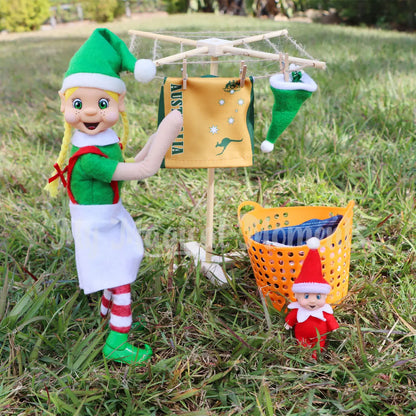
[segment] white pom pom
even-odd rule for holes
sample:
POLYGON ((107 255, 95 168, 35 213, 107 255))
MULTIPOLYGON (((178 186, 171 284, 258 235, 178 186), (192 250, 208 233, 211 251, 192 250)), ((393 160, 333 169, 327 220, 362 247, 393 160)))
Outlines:
POLYGON ((261 150, 263 153, 267 153, 271 152, 274 148, 274 144, 266 140, 262 142, 261 146, 261 150))
POLYGON ((156 73, 156 67, 152 60, 146 59, 140 59, 136 61, 134 71, 134 76, 136 80, 143 83, 147 83, 149 82, 155 77, 156 73))
POLYGON ((307 245, 309 248, 310 249, 318 249, 320 246, 320 240, 318 238, 314 237, 311 238, 307 240, 307 245))

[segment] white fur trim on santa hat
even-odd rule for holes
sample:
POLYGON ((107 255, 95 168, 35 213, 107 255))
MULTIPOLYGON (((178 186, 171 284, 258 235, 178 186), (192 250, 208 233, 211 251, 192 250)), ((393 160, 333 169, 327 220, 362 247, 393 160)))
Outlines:
POLYGON ((136 61, 134 71, 134 76, 136 80, 143 83, 147 83, 149 82, 155 77, 156 73, 156 66, 153 61, 152 61, 148 59, 140 59, 136 61))
POLYGON ((331 286, 328 284, 322 283, 306 282, 304 283, 294 283, 292 286, 292 292, 296 294, 297 293, 312 293, 325 294, 329 294, 331 290, 331 286))
POLYGON ((281 72, 270 77, 270 84, 272 88, 283 90, 303 90, 313 92, 317 90, 317 85, 313 79, 309 75, 302 71, 302 76, 300 82, 290 82, 292 81, 287 82, 284 80, 284 76, 281 72))
POLYGON ((64 93, 67 89, 75 87, 83 87, 96 88, 113 92, 120 94, 126 91, 126 87, 124 82, 119 78, 103 74, 95 73, 74 73, 64 78, 62 86, 60 92, 64 93))

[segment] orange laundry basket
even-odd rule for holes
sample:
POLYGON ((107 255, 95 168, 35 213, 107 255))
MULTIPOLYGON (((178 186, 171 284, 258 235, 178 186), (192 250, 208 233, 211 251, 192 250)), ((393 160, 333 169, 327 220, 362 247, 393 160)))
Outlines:
POLYGON ((343 215, 332 234, 321 240, 320 254, 324 279, 330 284, 332 289, 326 301, 331 304, 339 303, 347 294, 349 274, 354 201, 350 201, 346 207, 299 207, 265 208, 253 201, 247 201, 240 204, 238 211, 239 226, 242 231, 256 280, 257 285, 265 298, 269 297, 274 307, 280 311, 287 301, 295 301, 292 290, 293 281, 297 278, 308 250, 307 245, 295 246, 277 246, 257 242, 251 237, 258 232, 297 225, 312 219, 324 220, 337 215, 343 215), (254 209, 244 214, 240 211, 245 207, 253 207, 254 209))

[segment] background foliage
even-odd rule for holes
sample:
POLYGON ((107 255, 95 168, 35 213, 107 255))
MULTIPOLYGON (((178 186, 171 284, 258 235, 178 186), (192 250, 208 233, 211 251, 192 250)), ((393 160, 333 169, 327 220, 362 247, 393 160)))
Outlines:
POLYGON ((90 19, 97 22, 110 22, 124 14, 125 10, 125 2, 122 0, 108 0, 104 1, 100 0, 81 0, 81 5, 83 6, 84 14, 85 18, 90 19))
POLYGON ((39 29, 40 25, 45 22, 49 15, 49 9, 50 5, 49 0, 0 0, 0 30, 4 29, 13 32, 20 32, 30 30, 35 30, 39 29))
POLYGON ((302 9, 313 8, 327 10, 334 8, 343 22, 354 25, 363 25, 401 29, 416 29, 416 0, 371 0, 367 1, 359 0, 301 0, 293 3, 298 3, 302 9))
POLYGON ((143 12, 159 10, 166 10, 169 14, 183 13, 194 11, 209 13, 218 12, 223 14, 240 15, 253 15, 259 17, 267 17, 273 19, 278 15, 290 18, 308 15, 321 21, 353 25, 361 25, 402 30, 416 30, 416 0, 272 0, 112 0, 37 0, 33 1, 25 0, 0 0, 0 30, 15 31, 37 30, 49 17, 49 6, 51 6, 52 15, 58 23, 86 18, 98 22, 109 22, 129 12, 143 12), (308 13, 312 9, 322 12, 308 13))
MULTIPOLYGON (((78 290, 67 200, 63 192, 53 201, 42 191, 59 150, 64 127, 57 94, 70 58, 97 25, 77 25, 46 32, 3 36, 0 41, 0 254, 0 414, 5 416, 148 415, 244 415, 416 415, 416 291, 414 281, 416 273, 416 146, 414 105, 416 40, 414 35, 380 30, 293 23, 279 23, 253 18, 190 14, 172 16, 154 16, 107 25, 128 42, 127 29, 191 31, 270 31, 284 28, 315 57, 327 62, 327 71, 308 70, 319 86, 278 142, 272 154, 264 155, 258 150, 270 124, 273 99, 266 77, 255 80, 255 164, 247 169, 216 169, 215 248, 219 255, 236 249, 243 257, 229 272, 232 280, 227 287, 213 286, 190 260, 178 254, 177 242, 204 239, 206 172, 202 170, 164 170, 143 182, 126 184, 122 197, 144 238, 146 253, 137 282, 133 285, 134 319, 145 323, 146 329, 131 333, 131 343, 148 342, 156 352, 149 367, 133 368, 104 361, 100 351, 108 326, 99 316, 98 295, 86 296, 78 290), (267 207, 309 205, 345 206, 350 199, 356 200, 349 293, 334 313, 342 328, 330 335, 326 352, 315 363, 283 327, 284 315, 261 304, 237 220, 237 207, 241 201, 254 200, 267 207)), ((131 137, 127 153, 134 155, 156 128, 160 78, 140 86, 129 76, 125 76, 131 137)), ((252 74, 263 73, 261 64, 252 74)), ((190 75, 197 69, 188 66, 190 75)))

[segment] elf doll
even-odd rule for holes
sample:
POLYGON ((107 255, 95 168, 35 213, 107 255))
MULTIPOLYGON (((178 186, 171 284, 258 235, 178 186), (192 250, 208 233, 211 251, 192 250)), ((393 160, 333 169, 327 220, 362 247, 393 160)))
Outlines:
MULTIPOLYGON (((291 309, 285 319, 285 328, 288 329, 294 327, 295 336, 299 343, 305 347, 312 348, 319 342, 321 352, 324 348, 327 333, 336 330, 339 326, 333 315, 333 309, 326 301, 327 296, 331 290, 331 286, 324 280, 322 273, 321 259, 318 251, 320 244, 320 239, 313 237, 307 241, 309 251, 304 261, 300 274, 293 283, 292 290, 297 301, 289 304, 287 309, 291 309)), ((317 354, 315 349, 312 357, 316 359, 317 354)))
POLYGON ((80 287, 88 294, 103 290, 100 314, 104 317, 109 313, 110 332, 106 340, 103 350, 104 357, 115 361, 132 364, 144 363, 150 359, 153 350, 147 345, 140 349, 126 342, 132 325, 131 296, 130 285, 135 281, 144 252, 142 241, 132 218, 124 208, 120 198, 121 185, 123 180, 139 180, 154 175, 158 170, 165 154, 182 127, 182 115, 177 111, 173 111, 161 122, 157 131, 148 141, 140 153, 129 163, 124 163, 123 150, 127 142, 128 126, 124 102, 126 87, 119 74, 123 71, 133 72, 137 81, 149 82, 155 76, 155 66, 151 60, 136 60, 123 41, 108 29, 97 29, 75 54, 71 60, 60 91, 61 108, 65 121, 65 131, 60 153, 55 167, 57 174, 50 179, 47 188, 53 196, 57 194, 58 178, 62 180, 69 194, 72 232, 74 238, 77 269, 80 287), (121 116, 123 122, 124 132, 121 142, 112 128, 121 116), (63 168, 69 155, 68 167, 63 168))

